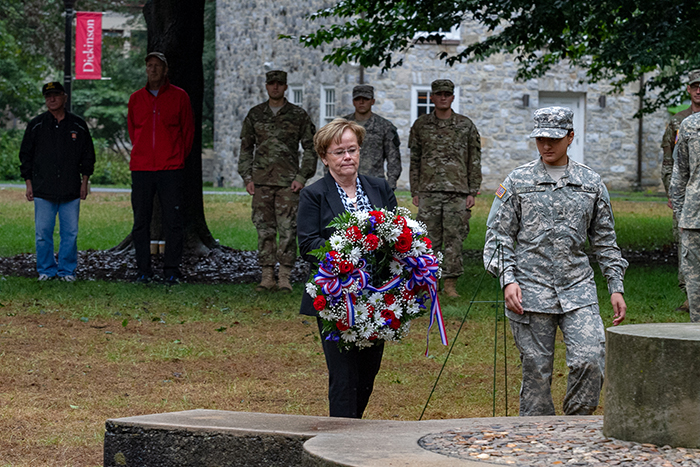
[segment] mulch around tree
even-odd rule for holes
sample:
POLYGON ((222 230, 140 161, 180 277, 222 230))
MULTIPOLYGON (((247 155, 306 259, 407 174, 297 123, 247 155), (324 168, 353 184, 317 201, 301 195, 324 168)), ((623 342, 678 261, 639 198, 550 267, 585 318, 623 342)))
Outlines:
MULTIPOLYGON (((182 282, 211 284, 228 283, 255 283, 261 281, 261 269, 258 263, 256 251, 243 251, 221 246, 220 248, 211 250, 207 256, 201 257, 185 255, 180 269, 183 275, 182 282)), ((88 250, 79 252, 76 274, 79 280, 133 281, 137 276, 136 262, 133 250, 120 252, 109 250, 88 250)), ((27 277, 36 277, 36 254, 21 254, 10 257, 0 258, 0 275, 27 277)), ((291 275, 292 282, 306 282, 309 272, 309 264, 301 259, 297 259, 291 275)), ((163 254, 152 255, 152 267, 156 275, 162 272, 163 262, 163 254)))
MULTIPOLYGON (((207 256, 199 257, 185 254, 181 268, 184 282, 206 284, 233 283, 258 283, 261 279, 261 269, 258 263, 256 251, 244 251, 222 246, 220 248, 211 250, 207 256)), ((79 252, 78 265, 76 273, 79 280, 133 281, 137 276, 136 264, 133 250, 119 252, 111 250, 87 250, 79 252)), ((677 264, 677 248, 669 247, 662 250, 647 251, 643 250, 625 250, 622 255, 632 264, 648 265, 677 264)), ((21 254, 10 257, 0 257, 0 275, 27 277, 37 277, 35 254, 21 254)), ((292 271, 291 282, 305 282, 309 276, 310 264, 298 258, 292 271)), ((152 255, 153 269, 156 275, 163 269, 163 254, 152 255)), ((476 250, 464 251, 465 261, 481 261, 481 252, 476 250)))

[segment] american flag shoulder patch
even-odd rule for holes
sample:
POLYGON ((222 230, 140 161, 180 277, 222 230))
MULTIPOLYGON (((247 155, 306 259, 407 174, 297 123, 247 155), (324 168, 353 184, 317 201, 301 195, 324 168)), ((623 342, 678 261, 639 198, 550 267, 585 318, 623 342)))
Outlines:
POLYGON ((495 193, 496 196, 500 199, 504 196, 507 190, 505 188, 501 183, 495 193))
POLYGON ((679 130, 676 130, 676 134, 674 144, 677 144, 679 139, 679 130))

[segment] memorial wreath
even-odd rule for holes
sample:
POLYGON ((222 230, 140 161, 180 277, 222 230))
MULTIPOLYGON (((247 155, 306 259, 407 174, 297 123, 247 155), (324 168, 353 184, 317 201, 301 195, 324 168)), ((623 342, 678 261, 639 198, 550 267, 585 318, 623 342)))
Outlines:
POLYGON ((324 246, 311 252, 319 261, 318 270, 306 285, 306 292, 314 299, 313 305, 322 320, 327 339, 336 341, 341 349, 356 347, 361 348, 371 346, 376 340, 399 341, 408 333, 411 320, 430 312, 429 332, 433 323, 437 323, 442 343, 448 345, 437 292, 440 269, 441 253, 435 255, 424 224, 411 218, 409 209, 400 207, 393 211, 383 209, 341 213, 328 226, 337 229, 324 246))

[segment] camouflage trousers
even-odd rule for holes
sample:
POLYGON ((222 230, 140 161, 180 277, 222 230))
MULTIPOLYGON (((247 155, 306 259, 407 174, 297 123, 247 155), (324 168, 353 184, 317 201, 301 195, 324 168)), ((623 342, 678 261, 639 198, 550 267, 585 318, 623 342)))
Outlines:
POLYGON ((700 229, 681 229, 681 265, 686 281, 686 290, 689 304, 690 320, 695 323, 700 322, 700 229))
POLYGON ((522 364, 522 384, 520 394, 520 416, 533 416, 556 415, 551 393, 551 388, 557 327, 561 329, 566 347, 566 361, 569 371, 566 394, 563 405, 563 412, 567 415, 592 415, 598 406, 604 378, 605 356, 605 340, 604 327, 597 304, 577 309, 566 313, 557 314, 525 312, 523 316, 507 311, 516 345, 519 350, 522 364))
POLYGON ((686 286, 681 263, 682 263, 682 249, 680 236, 677 217, 674 211, 673 218, 673 235, 674 239, 677 244, 678 248, 678 282, 681 289, 685 290, 686 286))
POLYGON ((296 222, 299 199, 299 194, 292 192, 290 187, 256 185, 252 203, 252 220, 257 230, 258 236, 258 258, 260 266, 273 266, 278 262, 282 265, 293 267, 297 252, 296 233, 296 222))
POLYGON ((466 208, 466 194, 460 193, 435 192, 429 193, 424 193, 419 194, 419 209, 417 219, 425 224, 434 250, 443 252, 442 274, 443 278, 457 278, 463 274, 462 244, 469 234, 469 220, 472 212, 466 208))

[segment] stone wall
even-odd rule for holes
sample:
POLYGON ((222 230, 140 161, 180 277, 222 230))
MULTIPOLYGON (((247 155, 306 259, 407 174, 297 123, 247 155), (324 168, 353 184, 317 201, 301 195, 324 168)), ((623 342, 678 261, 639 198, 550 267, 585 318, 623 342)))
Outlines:
MULTIPOLYGON (((513 168, 537 157, 535 143, 527 137, 532 129, 532 112, 538 108, 541 95, 582 96, 585 108, 584 163, 599 172, 610 189, 629 190, 637 186, 638 143, 639 121, 633 117, 639 105, 633 86, 621 94, 610 94, 612 87, 606 83, 586 84, 584 71, 561 65, 541 78, 523 82, 515 81, 516 66, 509 56, 497 55, 484 62, 458 64, 450 68, 436 57, 441 52, 455 53, 466 44, 486 35, 487 31, 475 23, 465 22, 461 28, 461 43, 453 45, 418 45, 406 55, 402 67, 382 73, 377 69, 364 70, 364 82, 375 87, 375 112, 391 120, 398 127, 404 169, 399 184, 400 188, 408 188, 409 151, 407 146, 411 123, 411 94, 414 86, 429 86, 434 79, 449 78, 459 87, 459 112, 471 118, 481 133, 483 150, 482 169, 484 178, 482 192, 491 192, 513 168), (604 109, 598 101, 603 94, 606 100, 604 109), (530 104, 525 107, 523 100, 526 93, 530 104)), ((323 50, 304 49, 293 40, 277 40, 279 34, 299 35, 317 28, 322 22, 305 20, 305 15, 331 3, 322 1, 300 2, 262 0, 248 1, 218 0, 217 5, 217 59, 216 84, 215 179, 222 177, 226 185, 242 186, 236 171, 241 123, 249 108, 265 100, 264 73, 271 69, 286 69, 289 73, 289 86, 301 85, 305 88, 303 106, 318 126, 321 85, 335 85, 339 116, 352 112, 351 89, 359 82, 360 66, 346 65, 338 67, 322 62, 323 50)), ((660 191, 661 139, 668 117, 667 112, 661 111, 644 117, 642 137, 642 189, 660 191)))

